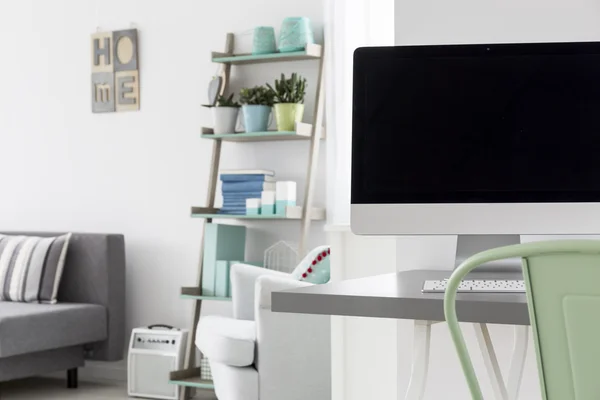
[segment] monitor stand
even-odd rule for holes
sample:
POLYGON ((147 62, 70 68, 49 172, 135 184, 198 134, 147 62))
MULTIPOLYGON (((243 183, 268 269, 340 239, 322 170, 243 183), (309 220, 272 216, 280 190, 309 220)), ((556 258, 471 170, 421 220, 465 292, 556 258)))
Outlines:
MULTIPOLYGON (((480 252, 498 247, 512 245, 520 243, 520 235, 458 235, 456 255, 454 269, 468 258, 480 252)), ((496 261, 484 264, 476 269, 475 273, 480 272, 522 272, 521 260, 517 258, 496 261)))

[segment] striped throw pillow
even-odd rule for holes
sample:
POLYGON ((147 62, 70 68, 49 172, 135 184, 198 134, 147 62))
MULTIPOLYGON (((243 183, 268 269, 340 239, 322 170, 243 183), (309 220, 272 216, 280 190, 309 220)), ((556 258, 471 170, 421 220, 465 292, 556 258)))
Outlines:
POLYGON ((71 233, 56 237, 14 236, 0 235, 0 301, 7 301, 37 303, 47 303, 54 304, 57 300, 57 294, 63 270, 71 233))

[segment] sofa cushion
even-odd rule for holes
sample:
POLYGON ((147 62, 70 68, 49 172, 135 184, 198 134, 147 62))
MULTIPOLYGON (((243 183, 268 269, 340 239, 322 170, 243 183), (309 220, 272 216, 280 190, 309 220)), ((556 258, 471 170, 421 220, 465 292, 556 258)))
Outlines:
POLYGON ((71 303, 41 304, 10 302, 0 302, 0 358, 69 346, 80 345, 105 340, 107 336, 107 326, 106 309, 99 305, 71 303))
POLYGON ((196 345, 209 360, 235 367, 245 367, 253 364, 254 362, 256 335, 256 327, 254 321, 239 320, 217 316, 208 316, 200 319, 195 340, 196 345))

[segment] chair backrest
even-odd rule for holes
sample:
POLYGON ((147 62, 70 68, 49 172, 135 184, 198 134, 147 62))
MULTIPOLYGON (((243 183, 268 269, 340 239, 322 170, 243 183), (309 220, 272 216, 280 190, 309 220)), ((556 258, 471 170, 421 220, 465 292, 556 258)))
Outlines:
POLYGON ((458 322, 455 305, 458 286, 467 273, 483 263, 506 258, 521 257, 523 261, 523 273, 525 281, 530 319, 534 335, 542 395, 544 400, 598 400, 600 391, 600 314, 600 241, 586 240, 567 240, 530 243, 503 247, 479 253, 466 261, 454 271, 447 287, 444 303, 446 319, 473 399, 484 400, 458 322))

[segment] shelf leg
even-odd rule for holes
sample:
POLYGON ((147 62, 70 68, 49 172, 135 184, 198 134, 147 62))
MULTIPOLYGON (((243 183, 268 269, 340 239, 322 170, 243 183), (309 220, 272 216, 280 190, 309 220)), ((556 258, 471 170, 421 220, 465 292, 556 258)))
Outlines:
MULTIPOLYGON (((214 140, 213 144, 211 166, 208 185, 206 207, 210 208, 214 208, 222 143, 221 140, 214 140)), ((198 323, 200 318, 202 301, 198 300, 194 302, 193 320, 188 339, 184 368, 187 369, 196 367, 195 358, 196 351, 194 343, 198 323)), ((202 242, 200 248, 197 287, 202 288, 202 274, 204 245, 203 241, 206 224, 213 221, 210 219, 206 219, 203 224, 202 231, 202 242)), ((230 65, 226 63, 222 71, 224 81, 222 91, 226 90, 229 83, 230 65)), ((228 33, 226 39, 226 52, 232 54, 234 46, 234 34, 228 33)), ((182 387, 180 391, 179 400, 187 400, 191 395, 191 389, 188 387, 182 387)))
POLYGON ((303 206, 301 226, 301 233, 299 251, 299 258, 305 257, 307 250, 307 242, 311 224, 312 204, 315 187, 315 182, 319 158, 320 145, 324 115, 325 93, 324 75, 325 55, 323 52, 319 67, 318 88, 315 103, 314 119, 312 127, 312 133, 310 145, 310 150, 307 174, 306 175, 306 185, 303 206))

